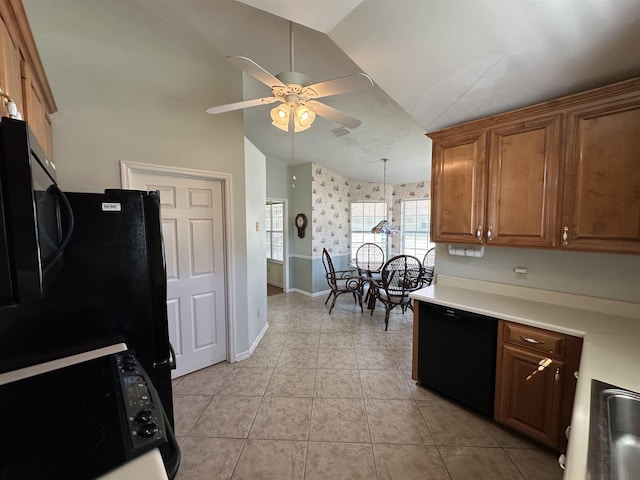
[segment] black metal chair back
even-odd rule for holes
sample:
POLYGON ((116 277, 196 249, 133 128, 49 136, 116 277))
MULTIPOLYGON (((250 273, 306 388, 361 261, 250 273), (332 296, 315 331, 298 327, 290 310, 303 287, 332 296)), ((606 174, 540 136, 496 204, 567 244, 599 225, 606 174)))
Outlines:
POLYGON ((421 287, 422 267, 420 260, 414 256, 406 255, 398 255, 389 260, 383 267, 381 274, 383 287, 386 291, 388 295, 392 297, 397 296, 405 297, 411 292, 421 287))
POLYGON ((363 310, 362 303, 360 280, 359 276, 354 276, 355 270, 335 270, 330 254, 325 248, 323 248, 322 259, 323 265, 326 273, 325 276, 328 284, 331 290, 325 302, 325 305, 332 296, 334 298, 330 307, 329 315, 335 305, 337 297, 343 293, 352 293, 355 301, 359 302, 361 310, 363 310))
POLYGON ((434 276, 435 262, 435 246, 426 252, 423 258, 422 264, 423 268, 423 273, 422 280, 423 286, 427 286, 431 285, 434 276))
MULTIPOLYGON (((384 304, 386 309, 385 316, 385 332, 388 328, 389 316, 391 310, 397 306, 401 306, 403 314, 407 308, 412 309, 411 299, 409 297, 410 293, 422 287, 422 265, 419 259, 410 255, 398 255, 388 260, 384 265, 381 272, 381 280, 375 283, 376 287, 376 300, 380 300, 384 304)), ((373 313, 375 307, 375 302, 370 312, 373 313)))
POLYGON ((379 272, 384 264, 385 258, 383 249, 378 245, 374 243, 365 243, 358 248, 356 252, 355 259, 356 266, 360 274, 366 273, 369 274, 375 272, 379 272))

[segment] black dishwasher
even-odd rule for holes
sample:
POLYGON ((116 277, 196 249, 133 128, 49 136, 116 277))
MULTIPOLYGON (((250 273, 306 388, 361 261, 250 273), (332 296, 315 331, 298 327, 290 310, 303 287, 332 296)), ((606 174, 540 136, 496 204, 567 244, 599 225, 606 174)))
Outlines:
POLYGON ((438 305, 423 302, 419 302, 418 377, 420 383, 486 416, 493 418, 495 389, 495 380, 498 319, 438 305))

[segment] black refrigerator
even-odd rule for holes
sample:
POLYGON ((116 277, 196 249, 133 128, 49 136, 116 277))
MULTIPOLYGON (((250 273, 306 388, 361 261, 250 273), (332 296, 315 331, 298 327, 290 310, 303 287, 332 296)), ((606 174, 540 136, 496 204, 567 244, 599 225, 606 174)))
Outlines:
POLYGON ((0 123, 0 375, 0 447, 0 478, 16 478, 7 474, 38 464, 39 475, 19 474, 17 478, 88 478, 97 461, 104 469, 113 468, 158 446, 169 478, 176 476, 181 454, 173 433, 174 422, 171 377, 176 359, 169 341, 166 301, 167 290, 159 192, 108 189, 101 193, 62 193, 57 184, 54 166, 47 158, 25 122, 3 117, 0 123), (26 368, 80 354, 86 355, 122 347, 123 342, 128 350, 126 356, 113 355, 44 373, 37 373, 25 380, 14 380, 26 368), (4 429, 17 413, 28 400, 38 399, 27 423, 4 429), (103 405, 110 398, 108 420, 95 413, 94 405, 103 405), (37 392, 20 396, 21 391, 37 392), (135 416, 127 409, 135 407, 135 416))
POLYGON ((160 201, 158 192, 109 189, 102 194, 64 192, 73 212, 73 233, 64 250, 62 266, 51 286, 41 300, 24 303, 2 309, 0 327, 0 371, 6 371, 121 342, 133 350, 158 391, 168 417, 173 427, 173 412, 171 374, 174 358, 169 340, 166 301, 166 277, 160 217, 160 201))

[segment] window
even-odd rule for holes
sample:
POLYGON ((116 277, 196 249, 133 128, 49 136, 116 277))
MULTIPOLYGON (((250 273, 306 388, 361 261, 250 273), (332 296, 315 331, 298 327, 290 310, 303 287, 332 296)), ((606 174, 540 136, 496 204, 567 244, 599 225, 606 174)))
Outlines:
POLYGON ((268 202, 266 205, 266 210, 265 214, 266 220, 266 255, 268 260, 283 261, 284 251, 284 231, 283 233, 284 221, 283 217, 284 207, 283 202, 268 202))
POLYGON ((402 250, 404 254, 412 255, 420 259, 423 258, 427 250, 436 245, 430 241, 430 200, 426 199, 420 199, 418 200, 404 200, 402 203, 402 215, 401 234, 402 250))
POLYGON ((386 218, 387 207, 385 202, 357 202, 350 205, 350 212, 351 218, 350 222, 351 234, 351 257, 353 261, 357 250, 363 243, 376 243, 382 248, 384 252, 387 252, 387 235, 383 234, 374 234, 370 231, 377 223, 386 218))

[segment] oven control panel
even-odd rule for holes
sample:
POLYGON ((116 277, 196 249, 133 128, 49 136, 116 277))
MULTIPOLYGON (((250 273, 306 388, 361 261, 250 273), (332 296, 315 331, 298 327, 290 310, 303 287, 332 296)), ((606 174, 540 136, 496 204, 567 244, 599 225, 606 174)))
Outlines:
POLYGON ((150 449, 165 443, 167 439, 165 429, 164 416, 160 400, 148 376, 133 353, 126 351, 115 355, 116 367, 120 382, 124 410, 130 442, 132 456, 136 456, 150 449))

